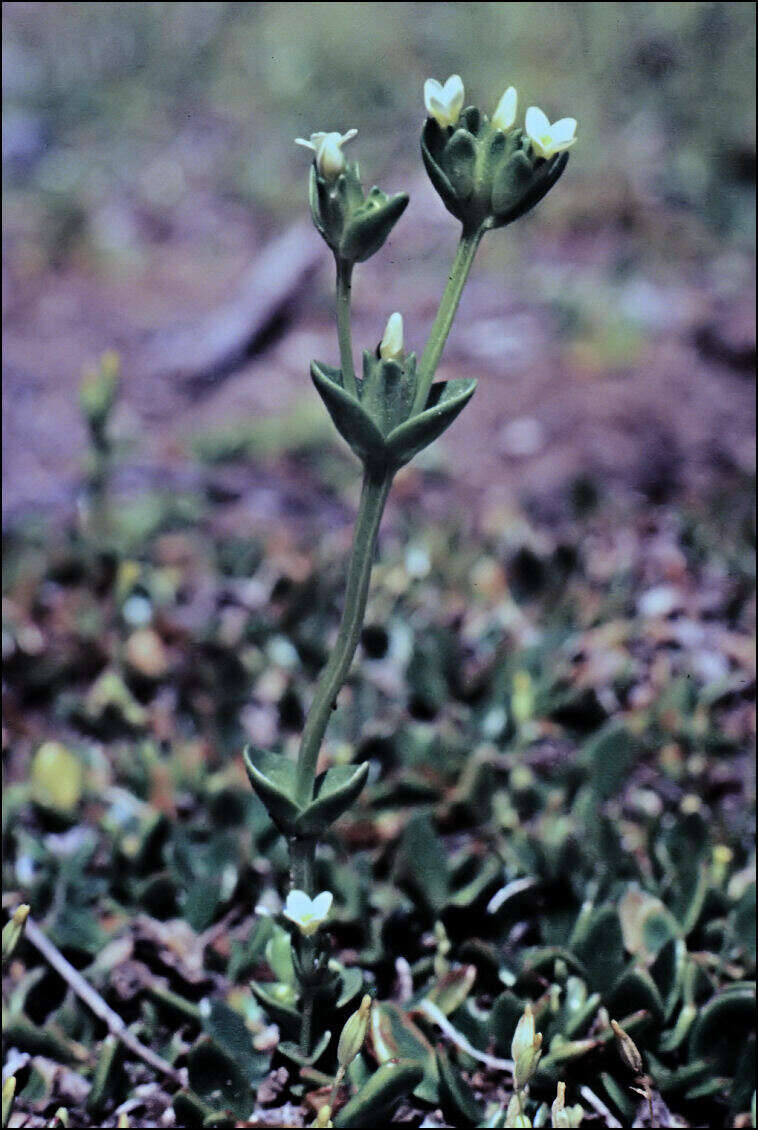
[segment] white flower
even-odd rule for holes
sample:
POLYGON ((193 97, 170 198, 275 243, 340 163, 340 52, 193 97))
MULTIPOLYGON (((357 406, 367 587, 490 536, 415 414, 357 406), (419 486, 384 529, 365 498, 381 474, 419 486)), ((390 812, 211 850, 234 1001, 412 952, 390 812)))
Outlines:
POLYGON ((304 892, 296 889, 289 892, 285 903, 284 915, 297 925, 304 936, 311 936, 319 929, 328 916, 333 899, 332 892, 324 891, 312 899, 304 892))
POLYGON ((403 320, 400 312, 395 312, 389 317, 379 348, 380 357, 386 361, 403 361, 403 320))
POLYGON ((457 122, 464 101, 464 88, 462 80, 459 75, 451 75, 443 85, 434 79, 427 79, 424 85, 424 100, 429 116, 435 118, 439 125, 444 128, 457 122))
POLYGON ((498 103, 491 120, 493 126, 497 129, 504 131, 510 130, 515 121, 517 109, 518 94, 515 87, 510 86, 504 93, 498 103))
POLYGON ((563 118, 551 125, 545 113, 537 107, 528 107, 525 117, 525 130, 538 156, 548 159, 556 154, 568 149, 576 140, 575 134, 577 125, 576 119, 570 118, 563 118))
POLYGON ((357 129, 350 129, 344 135, 337 132, 317 132, 311 135, 310 139, 296 138, 295 143, 315 151, 317 168, 322 175, 330 179, 334 178, 344 171, 346 164, 345 158, 341 147, 357 135, 357 129))

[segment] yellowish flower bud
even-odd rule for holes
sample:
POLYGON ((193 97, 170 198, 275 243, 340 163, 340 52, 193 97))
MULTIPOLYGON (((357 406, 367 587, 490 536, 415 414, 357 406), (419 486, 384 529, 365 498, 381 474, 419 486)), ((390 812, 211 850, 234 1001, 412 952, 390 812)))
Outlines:
POLYGON ((499 130, 506 131, 513 127, 516 117, 518 98, 516 87, 510 86, 503 94, 492 116, 492 125, 499 130))
POLYGON ((21 904, 4 927, 2 933, 2 959, 3 963, 9 960, 22 937, 26 920, 30 912, 30 907, 26 904, 21 904))
POLYGON ((400 313, 396 312, 389 317, 379 348, 380 357, 387 361, 402 361, 404 355, 403 348, 403 320, 400 313))
POLYGON ((338 1043, 337 1058, 340 1069, 346 1069, 362 1049, 366 1036, 372 1000, 367 993, 363 998, 358 1010, 349 1017, 344 1026, 338 1043))
POLYGON ((524 1013, 517 1024, 511 1047, 511 1053, 514 1064, 514 1085, 517 1090, 522 1090, 528 1083, 535 1071, 541 1056, 542 1033, 535 1033, 535 1024, 531 1004, 526 1004, 524 1013))
POLYGON ((333 1123, 331 1119, 331 1109, 329 1105, 323 1105, 318 1111, 316 1119, 312 1124, 313 1127, 320 1128, 328 1128, 333 1127, 333 1123))
POLYGON ((346 161, 341 149, 345 144, 357 135, 357 129, 350 129, 344 135, 337 132, 317 132, 311 135, 310 139, 296 138, 295 143, 311 150, 316 154, 316 165, 319 172, 326 180, 333 180, 346 169, 346 161))

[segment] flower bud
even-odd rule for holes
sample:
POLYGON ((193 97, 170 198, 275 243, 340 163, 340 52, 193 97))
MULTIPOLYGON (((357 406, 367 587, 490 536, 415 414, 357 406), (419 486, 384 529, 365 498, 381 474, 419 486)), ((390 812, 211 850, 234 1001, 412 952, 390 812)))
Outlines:
POLYGON ((2 961, 4 965, 11 957, 22 937, 26 920, 30 912, 30 906, 26 904, 21 904, 4 927, 2 933, 2 961))
POLYGON ((511 85, 503 94, 492 116, 491 122, 494 127, 504 132, 512 128, 516 118, 517 106, 518 98, 516 88, 511 85))
POLYGON ((532 1128, 532 1122, 523 1110, 522 1105, 522 1100, 520 1094, 514 1093, 510 1101, 507 1109, 504 1123, 504 1127, 509 1128, 532 1128))
POLYGON ((541 1056, 542 1033, 535 1033, 535 1024, 531 1004, 527 1003, 524 1013, 517 1025, 511 1045, 511 1055, 514 1062, 514 1085, 517 1090, 522 1090, 528 1083, 535 1071, 541 1056))
POLYGON ((318 170, 327 179, 335 179, 346 167, 346 160, 336 135, 328 134, 319 147, 316 160, 318 170))
POLYGON ((344 1026, 338 1043, 337 1056, 339 1068, 346 1069, 360 1052, 365 1040, 372 1000, 367 993, 362 999, 359 1009, 350 1016, 344 1026))
POLYGON ((317 1128, 328 1128, 333 1127, 333 1123, 331 1119, 331 1110, 330 1106, 325 1104, 319 1110, 315 1120, 311 1125, 317 1128))
POLYGON ((551 1124, 553 1128, 562 1128, 562 1130, 570 1130, 580 1125, 585 1113, 579 1103, 567 1108, 565 1104, 565 1083, 557 1082, 557 1095, 551 1107, 551 1124))
POLYGON ((643 1068, 643 1064, 641 1055, 636 1045, 630 1036, 621 1027, 615 1020, 611 1020, 610 1025, 616 1037, 620 1055, 623 1062, 637 1075, 641 1075, 643 1068))
POLYGON ((7 1126, 12 1111, 16 1088, 16 1077, 11 1075, 4 1082, 2 1088, 2 1127, 7 1126))
POLYGON ((402 316, 399 312, 395 312, 389 317, 379 348, 380 359, 402 362, 404 356, 403 341, 403 321, 402 316))

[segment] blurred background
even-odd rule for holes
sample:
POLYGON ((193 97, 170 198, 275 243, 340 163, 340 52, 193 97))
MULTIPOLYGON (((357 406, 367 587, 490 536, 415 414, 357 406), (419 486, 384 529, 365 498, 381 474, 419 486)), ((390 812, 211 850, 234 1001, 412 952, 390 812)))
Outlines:
POLYGON ((753 5, 744 3, 464 4, 9 3, 3 6, 4 170, 4 480, 6 515, 72 507, 85 439, 74 391, 83 366, 111 347, 120 351, 125 371, 121 425, 134 441, 131 475, 194 483, 198 463, 227 466, 222 493, 250 523, 282 516, 280 453, 332 439, 306 372, 311 356, 334 361, 331 256, 309 231, 306 198, 307 156, 291 142, 318 129, 360 130, 352 149, 368 184, 411 191, 411 206, 382 253, 357 271, 355 347, 374 346, 392 309, 403 311, 410 346, 421 349, 454 249, 458 229, 425 180, 418 149, 424 79, 461 72, 469 100, 491 111, 506 85, 517 85, 522 113, 530 103, 579 120, 579 138, 562 184, 527 220, 485 240, 440 372, 482 377, 475 401, 430 460, 453 472, 445 506, 461 501, 469 511, 519 501, 557 511, 578 476, 651 497, 702 486, 727 467, 750 474, 753 466, 755 90, 753 5), (227 467, 254 457, 259 474, 234 477, 227 467), (472 441, 487 455, 471 465, 472 441))

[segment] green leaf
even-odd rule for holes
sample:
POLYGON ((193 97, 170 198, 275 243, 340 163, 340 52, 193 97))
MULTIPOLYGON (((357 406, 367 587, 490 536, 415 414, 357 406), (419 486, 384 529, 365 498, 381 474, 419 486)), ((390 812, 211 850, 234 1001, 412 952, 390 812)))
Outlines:
POLYGON ((284 994, 283 989, 291 989, 291 986, 286 986, 282 983, 268 983, 264 985, 251 981, 250 986, 253 993, 272 1021, 276 1023, 285 1034, 293 1035, 299 1031, 301 1017, 296 1005, 296 995, 292 993, 284 994), (277 987, 282 985, 282 996, 277 996, 277 987))
POLYGON ((425 903, 434 916, 438 917, 447 904, 449 895, 449 883, 444 848, 436 833, 430 817, 427 813, 420 813, 411 818, 403 834, 398 853, 396 864, 397 873, 425 903))
POLYGON ((296 831, 301 835, 319 835, 347 810, 363 789, 369 772, 369 762, 358 765, 334 766, 316 779, 314 800, 301 812, 296 821, 296 831))
POLYGON ((268 1069, 268 1057, 263 1055, 255 1049, 252 1035, 240 1013, 221 1000, 214 1000, 201 1005, 202 1022, 205 1033, 213 1040, 216 1045, 236 1063, 251 1089, 261 1081, 268 1069))
POLYGON ((477 975, 477 968, 471 964, 451 969, 436 981, 425 995, 425 999, 430 1001, 437 1006, 444 1015, 449 1016, 456 1011, 465 1000, 473 985, 477 975))
POLYGON ((300 808, 295 801, 296 775, 295 763, 282 755, 254 749, 248 745, 243 754, 245 766, 252 788, 266 808, 277 829, 290 836, 294 830, 297 818, 300 814, 300 808))
POLYGON ((625 783, 638 757, 638 744, 624 723, 613 719, 594 735, 582 750, 581 759, 590 771, 590 783, 595 793, 600 799, 605 800, 615 795, 625 783))
POLYGON ((441 1047, 436 1048, 436 1058, 439 1077, 439 1088, 440 1104, 445 1118, 455 1126, 479 1126, 484 1115, 483 1108, 474 1099, 468 1087, 451 1063, 449 1054, 441 1047))
POLYGON ((397 1062, 383 1064, 353 1098, 335 1116, 334 1123, 336 1128, 357 1127, 368 1127, 381 1125, 388 1120, 395 1106, 418 1086, 423 1077, 423 1069, 419 1063, 402 1060, 397 1062))
POLYGON ((306 1055, 301 1051, 298 1044, 288 1041, 280 1041, 278 1048, 279 1053, 301 1067, 311 1067, 319 1060, 326 1050, 331 1040, 331 1032, 327 1030, 322 1035, 311 1053, 306 1055))
POLYGON ((409 202, 408 194, 402 192, 388 197, 382 193, 378 196, 368 195, 365 202, 354 212, 348 225, 340 247, 340 253, 344 258, 361 262, 365 261, 379 250, 402 215, 409 202))
POLYGON ((189 1085, 198 1096, 216 1110, 220 1107, 232 1110, 240 1119, 248 1116, 254 1104, 254 1091, 250 1086, 243 1070, 233 1058, 208 1037, 203 1037, 188 1054, 187 1061, 189 1085))
POLYGON ((375 1056, 380 1063, 400 1059, 417 1063, 423 1068, 423 1077, 414 1089, 414 1094, 425 1101, 436 1102, 438 1095, 437 1085, 438 1081, 436 1061, 433 1048, 424 1034, 400 1007, 393 1002, 374 1003, 371 1013, 370 1027, 372 1044, 375 1056))
POLYGON ((446 430, 461 411, 475 391, 476 381, 472 379, 461 379, 444 382, 437 382, 432 386, 425 410, 395 428, 386 439, 392 461, 398 467, 410 461, 413 456, 430 444, 446 430))
POLYGON ((383 466, 386 461, 386 445, 381 433, 371 418, 361 406, 359 402, 346 392, 329 374, 328 368, 319 362, 311 361, 311 377, 337 429, 357 456, 363 461, 383 466))

